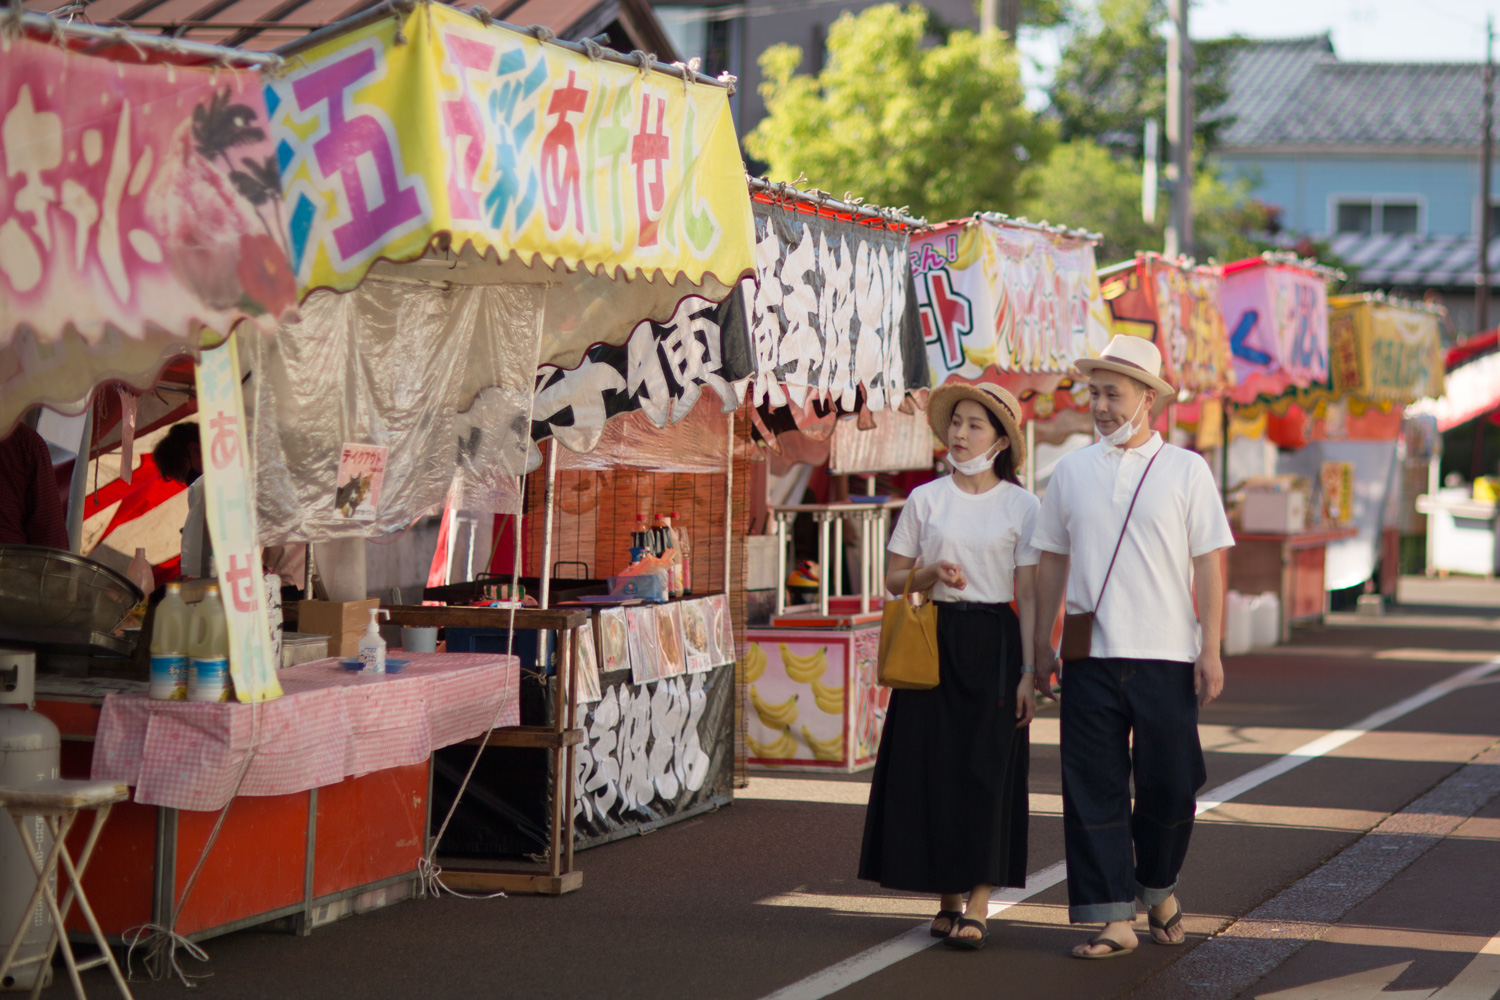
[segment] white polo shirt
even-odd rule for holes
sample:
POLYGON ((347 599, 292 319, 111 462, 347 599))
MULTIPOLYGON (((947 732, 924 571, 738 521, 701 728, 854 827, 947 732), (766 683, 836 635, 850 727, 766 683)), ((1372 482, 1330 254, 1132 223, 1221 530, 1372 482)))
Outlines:
POLYGON ((1040 550, 1070 556, 1066 609, 1071 613, 1093 611, 1133 494, 1151 458, 1161 452, 1142 488, 1095 621, 1092 651, 1095 657, 1195 661, 1202 645, 1192 592, 1192 558, 1234 545, 1233 536, 1208 464, 1196 453, 1164 444, 1156 433, 1143 445, 1126 451, 1100 442, 1064 457, 1056 468, 1041 506, 1031 543, 1040 550))
POLYGON ((1036 566, 1041 555, 1029 542, 1039 505, 1037 498, 1020 486, 1004 481, 981 494, 971 494, 959 489, 950 475, 914 488, 906 503, 888 543, 889 553, 914 558, 925 568, 945 560, 959 564, 965 575, 968 587, 958 591, 938 582, 932 590, 933 600, 1007 604, 1014 599, 1014 579, 1017 566, 1036 566))

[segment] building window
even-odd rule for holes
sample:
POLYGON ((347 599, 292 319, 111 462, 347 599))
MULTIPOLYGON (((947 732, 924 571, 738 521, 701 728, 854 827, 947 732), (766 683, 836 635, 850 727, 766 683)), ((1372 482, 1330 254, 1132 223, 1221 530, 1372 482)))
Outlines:
POLYGON ((1381 205, 1380 232, 1388 234, 1397 234, 1402 235, 1418 233, 1418 204, 1410 202, 1386 202, 1381 205))
POLYGON ((1362 198, 1358 199, 1341 199, 1336 204, 1335 232, 1339 234, 1364 234, 1414 235, 1420 233, 1420 207, 1417 201, 1397 198, 1391 199, 1362 198))
POLYGON ((1370 234, 1373 230, 1374 207, 1371 201, 1340 201, 1337 206, 1336 232, 1340 234, 1370 234))

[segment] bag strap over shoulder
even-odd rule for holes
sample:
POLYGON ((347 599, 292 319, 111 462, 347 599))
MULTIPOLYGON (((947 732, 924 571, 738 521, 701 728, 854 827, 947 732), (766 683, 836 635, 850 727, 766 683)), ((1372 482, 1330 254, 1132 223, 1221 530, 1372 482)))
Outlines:
POLYGON ((1097 614, 1114 565, 1121 547, 1130 518, 1143 486, 1153 464, 1167 446, 1164 441, 1161 446, 1149 461, 1135 490, 1124 521, 1108 567, 1097 598, 1094 613, 1097 614))

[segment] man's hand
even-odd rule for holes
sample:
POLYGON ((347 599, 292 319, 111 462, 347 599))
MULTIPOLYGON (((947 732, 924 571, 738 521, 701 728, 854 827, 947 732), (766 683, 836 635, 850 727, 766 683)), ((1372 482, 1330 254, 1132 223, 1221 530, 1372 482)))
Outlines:
POLYGON ((1037 644, 1034 683, 1035 690, 1040 697, 1056 701, 1053 691, 1053 677, 1058 673, 1059 661, 1055 650, 1051 645, 1049 640, 1037 644))
POLYGON ((940 561, 936 565, 938 581, 952 589, 959 590, 965 589, 967 585, 967 580, 960 566, 956 563, 949 561, 940 561))
POLYGON ((1017 700, 1016 713, 1018 729, 1028 726, 1034 718, 1036 709, 1036 688, 1033 682, 1035 675, 1031 674, 1023 674, 1017 689, 1017 700))
POLYGON ((1194 691, 1197 696, 1200 709, 1222 694, 1224 680, 1223 669, 1217 646, 1206 646, 1196 661, 1194 669, 1194 691))

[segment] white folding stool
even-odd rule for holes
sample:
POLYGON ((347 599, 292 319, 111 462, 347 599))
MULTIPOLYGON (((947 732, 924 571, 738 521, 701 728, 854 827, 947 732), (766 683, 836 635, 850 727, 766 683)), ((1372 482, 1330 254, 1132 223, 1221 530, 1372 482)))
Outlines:
MULTIPOLYGON (((27 849, 39 879, 21 921, 0 965, 0 981, 12 968, 14 959, 27 931, 27 915, 33 913, 39 901, 45 897, 54 925, 46 952, 15 964, 41 963, 43 971, 50 965, 54 951, 60 945, 76 998, 86 1000, 79 972, 107 964, 121 993, 128 1000, 134 1000, 83 891, 81 880, 113 803, 128 799, 128 786, 117 782, 56 779, 23 786, 0 787, 0 806, 8 811, 27 849), (79 965, 74 956, 64 925, 75 898, 102 955, 79 965), (76 866, 64 843, 80 809, 95 809, 94 821, 76 866), (32 816, 42 816, 54 840, 45 859, 40 858, 25 821, 32 816), (60 865, 71 883, 60 906, 51 879, 60 865)), ((46 975, 38 974, 30 995, 35 1000, 41 991, 46 975)))

